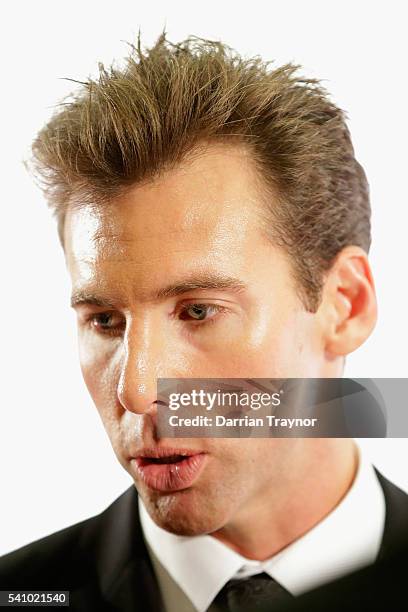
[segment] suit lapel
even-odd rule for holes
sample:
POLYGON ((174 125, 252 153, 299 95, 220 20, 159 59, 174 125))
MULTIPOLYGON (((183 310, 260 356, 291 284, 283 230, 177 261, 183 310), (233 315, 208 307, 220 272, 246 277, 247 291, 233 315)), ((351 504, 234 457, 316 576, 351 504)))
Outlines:
POLYGON ((123 612, 144 612, 148 610, 164 611, 163 604, 158 584, 144 540, 139 519, 138 504, 138 496, 135 487, 131 486, 128 490, 115 501, 101 516, 101 522, 98 527, 97 549, 95 553, 95 561, 97 565, 97 578, 103 601, 108 603, 108 610, 119 610, 123 612))
POLYGON ((387 479, 375 468, 376 474, 384 493, 386 509, 386 513, 383 537, 379 553, 377 559, 379 561, 386 559, 402 550, 408 546, 408 494, 403 491, 387 479))

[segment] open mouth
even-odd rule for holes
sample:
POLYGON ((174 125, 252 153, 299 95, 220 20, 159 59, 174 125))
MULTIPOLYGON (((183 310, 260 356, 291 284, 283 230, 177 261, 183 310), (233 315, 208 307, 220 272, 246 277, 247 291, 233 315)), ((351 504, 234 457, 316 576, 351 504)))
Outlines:
POLYGON ((133 460, 138 477, 151 489, 164 492, 175 491, 185 489, 193 485, 197 479, 198 479, 208 457, 206 453, 199 452, 194 454, 170 454, 159 457, 139 456, 133 460))
POLYGON ((152 464, 172 464, 181 462, 187 460, 191 455, 178 455, 174 455, 163 457, 155 458, 157 457, 140 457, 140 463, 142 466, 152 464))

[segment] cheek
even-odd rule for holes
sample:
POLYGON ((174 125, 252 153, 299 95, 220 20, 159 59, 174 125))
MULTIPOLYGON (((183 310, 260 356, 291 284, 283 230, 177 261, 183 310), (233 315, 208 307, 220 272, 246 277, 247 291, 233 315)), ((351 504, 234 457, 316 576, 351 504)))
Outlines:
POLYGON ((80 354, 80 362, 82 374, 86 385, 97 410, 105 430, 109 438, 114 451, 121 462, 121 454, 122 438, 121 427, 123 416, 123 411, 117 398, 117 374, 112 362, 106 359, 97 358, 91 359, 88 353, 85 359, 83 359, 83 350, 80 354))
POLYGON ((253 364, 258 359, 259 366, 258 371, 258 377, 284 378, 289 377, 305 377, 315 366, 317 355, 314 351, 312 328, 303 322, 299 325, 298 317, 293 317, 277 329, 272 329, 269 335, 265 337, 261 349, 248 356, 248 361, 253 364))
POLYGON ((214 349, 212 354, 217 364, 217 372, 215 376, 227 376, 261 378, 304 377, 314 366, 318 358, 315 335, 315 329, 313 315, 304 311, 290 309, 265 307, 258 310, 247 319, 238 334, 224 337, 222 344, 214 343, 214 349))
POLYGON ((112 349, 108 352, 102 343, 95 342, 79 337, 79 357, 81 370, 84 381, 95 404, 102 417, 116 402, 117 386, 119 378, 119 371, 116 365, 115 353, 112 349))

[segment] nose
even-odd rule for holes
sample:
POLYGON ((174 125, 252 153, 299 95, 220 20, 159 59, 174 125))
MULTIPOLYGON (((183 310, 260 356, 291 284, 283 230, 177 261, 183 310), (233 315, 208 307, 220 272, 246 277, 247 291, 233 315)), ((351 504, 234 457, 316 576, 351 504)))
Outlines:
POLYGON ((120 369, 117 387, 117 396, 120 403, 125 410, 138 414, 155 414, 157 410, 157 378, 162 377, 173 377, 168 368, 169 349, 164 332, 157 323, 145 319, 141 321, 133 321, 128 327, 125 334, 120 363, 120 369))

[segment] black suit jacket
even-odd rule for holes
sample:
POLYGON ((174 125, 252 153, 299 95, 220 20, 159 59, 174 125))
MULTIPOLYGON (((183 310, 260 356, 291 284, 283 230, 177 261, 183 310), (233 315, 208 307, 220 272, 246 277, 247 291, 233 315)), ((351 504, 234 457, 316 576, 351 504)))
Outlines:
MULTIPOLYGON (((385 528, 382 543, 378 557, 375 563, 350 574, 342 578, 313 590, 295 599, 293 603, 284 608, 280 612, 345 612, 358 612, 368 610, 378 610, 386 612, 405 612, 408 608, 407 580, 408 576, 408 496, 377 472, 379 479, 384 491, 386 504, 386 517, 385 528)), ((266 605, 257 612, 272 612, 272 608, 266 605)))
MULTIPOLYGON (((108 612, 165 612, 158 585, 143 538, 138 512, 138 497, 136 487, 132 486, 101 514, 34 542, 0 558, 0 590, 59 590, 70 591, 70 610, 108 612)), ((384 492, 386 505, 386 519, 384 533, 378 561, 386 562, 408 546, 408 495, 389 481, 377 471, 377 475, 384 492)))

